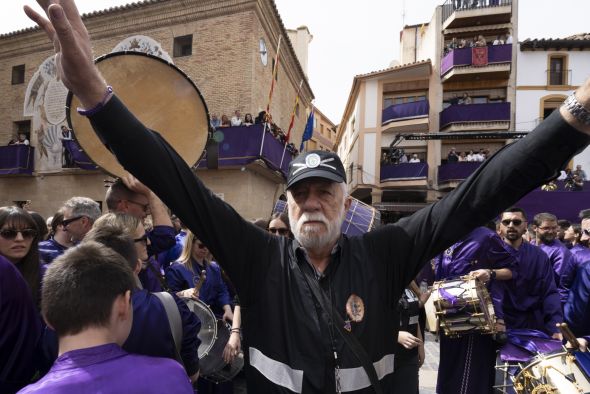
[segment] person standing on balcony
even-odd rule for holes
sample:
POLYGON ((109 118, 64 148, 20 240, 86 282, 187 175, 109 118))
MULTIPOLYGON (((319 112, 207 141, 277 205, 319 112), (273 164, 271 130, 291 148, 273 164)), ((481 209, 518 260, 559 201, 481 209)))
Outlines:
POLYGON ((510 33, 510 31, 506 36, 505 41, 504 39, 505 44, 512 44, 513 42, 513 38, 510 33))
POLYGON ((214 129, 216 129, 220 127, 221 125, 221 121, 218 117, 216 113, 212 113, 210 123, 210 127, 214 129))
POLYGON ((476 47, 483 47, 487 46, 487 42, 484 36, 483 35, 479 35, 476 42, 476 47))
POLYGON ((578 164, 577 166, 576 164, 576 168, 573 173, 578 176, 584 181, 588 180, 585 172, 580 164, 578 164))
POLYGON ((409 163, 420 163, 420 159, 419 159, 417 154, 413 154, 410 160, 409 159, 409 163))
POLYGON ((242 121, 241 114, 239 110, 236 110, 233 117, 231 119, 231 126, 234 127, 240 126, 242 125, 242 121))
POLYGON ((467 92, 464 92, 464 93, 462 97, 459 101, 459 104, 462 105, 468 105, 472 104, 472 99, 467 92))
POLYGON ((504 45, 504 42, 503 37, 504 36, 498 35, 496 39, 493 41, 493 45, 504 45))
POLYGON ((453 146, 448 154, 447 159, 447 161, 450 163, 454 163, 459 161, 459 157, 456 152, 454 147, 453 146))

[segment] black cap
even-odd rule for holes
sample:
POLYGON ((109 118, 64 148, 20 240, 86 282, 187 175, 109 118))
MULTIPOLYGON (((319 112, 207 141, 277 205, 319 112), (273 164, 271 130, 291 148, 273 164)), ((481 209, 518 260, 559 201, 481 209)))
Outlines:
POLYGON ((325 151, 315 150, 301 154, 289 164, 289 172, 287 182, 287 188, 289 188, 298 182, 305 179, 314 177, 327 179, 339 183, 345 182, 346 174, 342 162, 337 154, 325 151))

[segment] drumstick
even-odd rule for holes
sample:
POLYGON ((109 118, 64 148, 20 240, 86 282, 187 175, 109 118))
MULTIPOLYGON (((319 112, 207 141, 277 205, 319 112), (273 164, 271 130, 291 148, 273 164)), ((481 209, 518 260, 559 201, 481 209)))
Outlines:
POLYGON ((206 278, 206 271, 204 270, 202 270, 200 276, 198 280, 195 284, 194 290, 193 292, 193 296, 197 297, 200 290, 206 278))
POLYGON ((559 329, 561 332, 563 336, 571 345, 573 350, 575 351, 580 349, 580 344, 575 336, 568 326, 567 323, 557 323, 556 325, 559 329))

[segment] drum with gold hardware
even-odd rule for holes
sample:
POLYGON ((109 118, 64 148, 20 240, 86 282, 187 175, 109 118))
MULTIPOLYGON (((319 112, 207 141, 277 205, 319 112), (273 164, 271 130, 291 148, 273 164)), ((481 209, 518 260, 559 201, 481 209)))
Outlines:
MULTIPOLYGON (((138 52, 115 52, 96 59, 96 65, 104 77, 111 85, 117 97, 121 99, 129 109, 146 127, 159 133, 191 167, 201 156, 206 143, 209 129, 209 119, 207 107, 198 89, 188 76, 174 65, 154 56, 138 52)), ((122 177, 126 172, 95 134, 88 119, 77 113, 76 108, 81 106, 79 99, 71 94, 68 95, 66 112, 68 121, 81 147, 93 161, 105 171, 116 177, 122 177)))
POLYGON ((439 326, 447 336, 454 337, 475 333, 486 334, 492 334, 496 333, 495 324, 495 314, 490 295, 482 282, 470 276, 464 276, 457 278, 434 282, 431 298, 435 308, 439 326))

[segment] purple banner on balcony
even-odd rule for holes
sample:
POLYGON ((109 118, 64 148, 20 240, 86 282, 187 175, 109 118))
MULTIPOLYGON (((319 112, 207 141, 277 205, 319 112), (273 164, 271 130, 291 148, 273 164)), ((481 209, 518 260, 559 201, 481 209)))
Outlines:
POLYGON ((580 220, 578 215, 580 210, 590 208, 590 182, 584 182, 584 188, 580 191, 572 191, 565 189, 565 183, 562 181, 557 181, 558 188, 554 191, 544 191, 538 188, 521 199, 515 206, 524 209, 530 222, 535 215, 542 212, 549 212, 554 214, 560 219, 565 219, 578 224, 580 220))
MULTIPOLYGON (((472 60, 472 48, 459 48, 451 51, 441 59, 441 75, 445 74, 456 66, 469 66, 473 65, 472 60)), ((510 63, 512 58, 512 44, 506 44, 504 45, 496 45, 488 46, 487 64, 510 63)))
POLYGON ((382 125, 392 121, 399 120, 416 118, 421 117, 428 116, 429 110, 429 104, 427 100, 418 101, 409 103, 395 104, 388 107, 382 111, 382 125))
POLYGON ((79 168, 87 170, 97 170, 98 168, 90 158, 86 154, 77 142, 76 140, 62 140, 64 148, 70 153, 72 160, 79 168))
POLYGON ((438 181, 439 183, 451 181, 461 181, 465 179, 471 175, 482 163, 480 162, 459 162, 455 163, 451 163, 441 164, 438 171, 438 181))
POLYGON ((420 163, 411 163, 391 164, 381 165, 380 176, 381 183, 382 182, 401 180, 424 179, 428 176, 428 163, 420 163))
MULTIPOLYGON (((243 166, 259 159, 263 160, 268 167, 274 170, 279 171, 286 177, 288 170, 288 166, 293 157, 292 153, 286 150, 283 157, 284 145, 274 137, 271 133, 267 131, 263 133, 263 126, 258 124, 247 127, 243 126, 237 127, 221 128, 216 131, 216 138, 219 142, 219 154, 218 163, 219 167, 243 166), (262 154, 260 154, 261 149, 262 144, 262 154), (281 157, 283 162, 281 167, 281 157)), ((204 168, 208 165, 205 158, 199 162, 199 167, 204 168)))
POLYGON ((454 123, 475 122, 509 121, 510 121, 510 103, 506 102, 502 102, 500 103, 472 104, 464 105, 452 105, 443 110, 440 114, 440 130, 454 123))
POLYGON ((28 145, 12 145, 8 146, 0 147, 0 175, 17 174, 32 174, 34 167, 34 148, 28 145))

